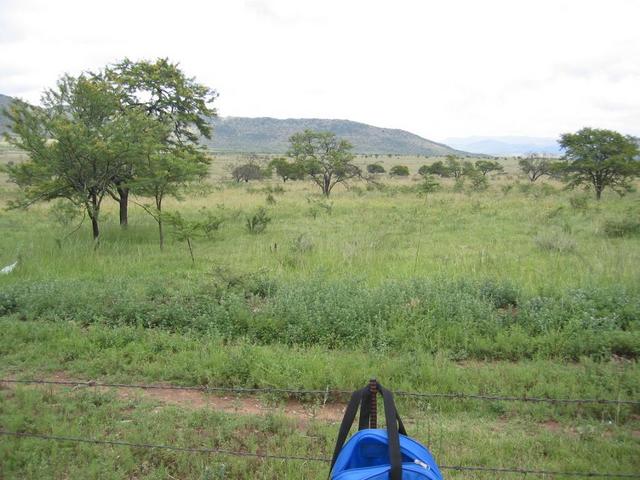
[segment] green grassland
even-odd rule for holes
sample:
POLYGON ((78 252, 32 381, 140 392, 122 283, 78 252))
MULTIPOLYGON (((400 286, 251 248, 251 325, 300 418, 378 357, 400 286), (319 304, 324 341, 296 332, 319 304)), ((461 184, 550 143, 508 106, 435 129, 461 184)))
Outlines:
MULTIPOLYGON (((140 207, 132 204, 128 229, 119 228, 115 203, 106 202, 100 244, 95 249, 87 223, 75 230, 79 217, 68 222, 53 205, 37 205, 26 211, 4 209, 18 191, 0 176, 0 267, 19 259, 18 269, 0 277, 0 375, 21 378, 45 377, 61 372, 76 378, 198 385, 352 389, 361 386, 372 375, 394 390, 585 398, 640 398, 640 237, 633 226, 640 221, 640 194, 607 194, 597 203, 588 192, 564 190, 559 182, 543 181, 532 185, 518 174, 515 160, 505 160, 506 174, 491 178, 486 192, 444 180, 438 192, 419 196, 417 168, 434 159, 380 156, 357 159, 362 166, 380 160, 387 169, 396 164, 408 165, 413 175, 402 180, 382 175, 376 185, 359 182, 337 187, 327 201, 310 182, 261 181, 238 184, 228 179, 229 166, 243 161, 243 156, 215 156, 208 180, 188 187, 181 198, 168 201, 164 209, 195 219, 203 207, 224 220, 212 236, 194 239, 194 263, 185 243, 170 238, 162 252, 158 246, 156 224, 140 207), (248 233, 245 219, 263 205, 272 221, 261 235, 248 233)), ((638 407, 548 405, 440 400, 401 401, 401 409, 415 421, 410 432, 433 448, 440 463, 622 472, 640 471, 638 407)), ((112 392, 24 389, 0 389, 0 425, 6 429, 303 455, 329 455, 337 427, 316 421, 300 427, 277 415, 278 398, 272 398, 276 413, 266 418, 240 417, 121 399, 112 392)), ((88 478, 243 478, 256 471, 259 478, 321 478, 327 465, 259 461, 86 445, 50 444, 42 441, 3 438, 0 445, 6 477, 75 478, 82 469, 88 478)), ((0 148, 0 162, 21 160, 6 144, 0 148)), ((448 472, 446 478, 471 478, 468 474, 448 472)))

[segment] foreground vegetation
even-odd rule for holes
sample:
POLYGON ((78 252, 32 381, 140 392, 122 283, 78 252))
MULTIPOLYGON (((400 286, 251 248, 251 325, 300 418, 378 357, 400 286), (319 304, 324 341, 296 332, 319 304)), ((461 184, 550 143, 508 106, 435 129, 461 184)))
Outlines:
MULTIPOLYGON (((358 388, 373 374, 394 390, 477 393, 575 398, 638 399, 640 338, 639 197, 636 192, 620 197, 606 190, 600 202, 582 191, 566 191, 555 182, 532 183, 518 176, 515 163, 503 163, 508 173, 490 179, 485 190, 444 178, 437 192, 423 193, 417 170, 432 158, 384 158, 385 168, 406 164, 412 175, 337 186, 328 201, 308 182, 253 181, 240 184, 228 179, 228 172, 244 158, 218 156, 208 180, 189 185, 186 200, 167 200, 164 210, 180 213, 186 222, 202 220, 202 209, 221 220, 218 230, 192 237, 193 262, 185 239, 172 227, 162 252, 158 247, 155 221, 134 205, 127 230, 120 227, 116 203, 103 204, 101 243, 96 249, 87 226, 55 204, 0 212, 0 266, 20 260, 14 272, 0 276, 0 376, 31 379, 63 374, 71 378, 221 386, 269 386, 320 389, 358 388), (260 233, 252 232, 248 225, 261 207, 270 220, 260 233)), ((521 466, 564 470, 638 472, 638 408, 601 405, 570 406, 434 399, 427 401, 401 399, 401 409, 412 422, 411 432, 431 447, 442 464, 521 466)), ((103 390, 13 388, 0 389, 0 425, 6 429, 123 440, 317 456, 328 456, 337 428, 317 420, 301 425, 277 413, 283 397, 268 396, 275 413, 264 418, 235 416, 168 406, 103 390)), ((262 478, 320 478, 327 465, 199 456, 180 453, 2 438, 5 477, 73 478, 81 471, 90 478, 246 478, 250 471, 262 478)), ((5 182, 0 197, 4 207, 16 192, 5 182)), ((300 400, 312 406, 322 399, 303 395, 300 400)), ((465 478, 469 475, 447 472, 447 478, 465 478)), ((364 167, 371 158, 356 159, 364 167)))
MULTIPOLYGON (((32 430, 54 434, 90 438, 115 439, 133 442, 304 456, 329 456, 337 427, 313 420, 302 425, 275 412, 264 417, 247 417, 223 414, 213 411, 165 406, 131 397, 123 398, 111 392, 63 389, 54 391, 21 388, 0 391, 0 422, 10 430, 32 430)), ((426 419, 409 426, 412 433, 430 446, 441 464, 512 466, 577 471, 632 472, 638 469, 635 440, 630 432, 617 426, 589 420, 535 424, 514 418, 490 419, 471 413, 460 412, 456 414, 431 413, 426 419)), ((37 439, 4 438, 0 445, 4 475, 8 478, 184 478, 218 479, 269 478, 321 478, 327 475, 328 465, 318 462, 269 460, 109 446, 48 442, 37 439)), ((447 479, 469 478, 469 473, 446 472, 447 479)), ((473 473, 473 478, 495 478, 495 474, 473 473)))

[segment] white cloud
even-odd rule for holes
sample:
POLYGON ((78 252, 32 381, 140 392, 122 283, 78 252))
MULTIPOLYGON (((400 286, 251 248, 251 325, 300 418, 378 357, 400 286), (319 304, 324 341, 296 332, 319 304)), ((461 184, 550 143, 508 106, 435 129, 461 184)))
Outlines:
POLYGON ((126 56, 134 59, 167 56, 181 63, 186 72, 221 92, 217 107, 222 115, 347 118, 386 127, 404 128, 432 139, 470 135, 524 135, 553 136, 588 125, 609 128, 640 135, 640 2, 629 0, 521 0, 376 1, 230 0, 226 1, 70 0, 0 0, 0 92, 37 101, 43 88, 51 86, 62 73, 97 68, 126 56))

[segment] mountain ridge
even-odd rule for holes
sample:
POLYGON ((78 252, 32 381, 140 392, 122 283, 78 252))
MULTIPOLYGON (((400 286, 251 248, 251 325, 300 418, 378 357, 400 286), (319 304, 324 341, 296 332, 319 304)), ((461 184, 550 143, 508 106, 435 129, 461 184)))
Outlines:
MULTIPOLYGON (((455 155, 466 156, 471 155, 464 151, 454 149, 442 143, 432 141, 402 129, 378 127, 356 121, 340 119, 296 118, 279 119, 274 117, 213 117, 209 121, 213 129, 212 139, 202 139, 202 143, 214 152, 227 153, 258 153, 285 154, 289 146, 289 136, 306 129, 330 131, 353 144, 355 153, 369 154, 421 155, 432 156, 455 155)), ((0 93, 0 109, 8 106, 13 99, 0 93)), ((0 134, 8 131, 8 120, 0 114, 0 134)))
POLYGON ((429 140, 402 129, 378 127, 363 123, 344 119, 294 118, 279 119, 272 117, 216 117, 210 121, 214 131, 211 141, 204 141, 213 151, 229 152, 284 153, 288 148, 288 138, 295 133, 307 129, 313 130, 330 131, 353 144, 355 153, 368 154, 440 155, 469 155, 466 152, 454 149, 444 144, 429 140))
POLYGON ((536 153, 557 156, 561 155, 562 152, 556 139, 547 137, 507 136, 472 136, 468 137, 460 137, 448 138, 444 140, 447 144, 459 149, 480 154, 495 155, 504 155, 508 156, 517 155, 525 155, 531 153, 536 153))

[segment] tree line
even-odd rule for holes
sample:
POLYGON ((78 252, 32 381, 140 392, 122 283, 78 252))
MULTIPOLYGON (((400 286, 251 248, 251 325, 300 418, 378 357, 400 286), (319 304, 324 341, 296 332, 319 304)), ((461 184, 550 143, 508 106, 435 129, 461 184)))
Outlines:
MULTIPOLYGON (((139 197, 151 200, 150 204, 136 202, 157 222, 160 248, 164 241, 163 225, 166 218, 179 226, 178 218, 163 214, 163 201, 169 196, 177 196, 185 184, 203 178, 208 174, 210 158, 199 140, 211 137, 210 118, 217 115, 213 103, 219 95, 216 91, 187 76, 176 64, 162 58, 154 61, 133 61, 126 59, 97 71, 61 77, 55 87, 45 90, 40 107, 16 100, 4 113, 9 119, 8 142, 27 153, 29 160, 4 166, 9 179, 20 187, 20 197, 11 204, 15 207, 26 207, 37 202, 63 199, 84 211, 91 221, 93 237, 97 242, 100 234, 101 207, 106 197, 118 202, 120 226, 127 228, 129 204, 139 197)), ((577 132, 562 135, 560 141, 565 156, 554 160, 533 155, 519 160, 520 167, 532 183, 546 174, 565 181, 568 187, 590 186, 599 200, 606 187, 622 193, 632 188, 632 180, 640 174, 639 149, 635 139, 610 130, 585 128, 577 132)), ((367 176, 354 161, 353 145, 332 133, 306 130, 290 136, 287 157, 276 157, 265 168, 252 161, 235 167, 231 174, 237 182, 269 177, 275 172, 284 181, 309 179, 328 197, 336 185, 355 179, 371 180, 386 170, 377 162, 366 167, 367 176)), ((417 173, 425 177, 425 191, 432 191, 437 185, 432 176, 456 179, 470 178, 475 189, 486 188, 488 174, 503 172, 503 166, 495 160, 482 159, 472 162, 451 155, 430 165, 422 165, 417 173)), ((395 165, 389 170, 391 176, 408 176, 407 166, 395 165)), ((219 224, 207 220, 207 225, 219 224)))

